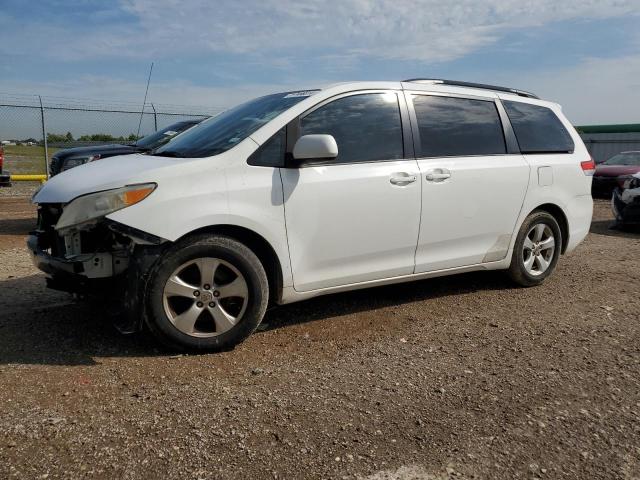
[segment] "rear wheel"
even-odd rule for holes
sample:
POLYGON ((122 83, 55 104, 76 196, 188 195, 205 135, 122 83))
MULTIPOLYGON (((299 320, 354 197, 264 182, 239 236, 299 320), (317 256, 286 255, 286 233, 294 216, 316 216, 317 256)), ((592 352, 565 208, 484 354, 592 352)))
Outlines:
POLYGON ((147 322, 150 329, 165 345, 178 349, 217 351, 231 348, 243 340, 254 331, 263 318, 268 298, 268 281, 262 264, 253 252, 243 244, 231 238, 222 236, 203 236, 178 244, 161 259, 159 268, 152 275, 148 297, 148 314, 147 322))
POLYGON ((554 217, 546 212, 538 211, 531 214, 526 218, 522 225, 515 243, 510 266, 508 271, 511 278, 517 283, 523 286, 533 286, 541 284, 555 269, 561 250, 562 240, 560 227, 554 217))

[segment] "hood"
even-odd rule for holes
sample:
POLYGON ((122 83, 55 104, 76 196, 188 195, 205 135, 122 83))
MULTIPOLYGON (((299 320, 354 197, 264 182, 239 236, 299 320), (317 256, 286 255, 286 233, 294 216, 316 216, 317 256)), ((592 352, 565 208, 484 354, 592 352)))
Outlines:
POLYGON ((134 153, 140 151, 140 149, 134 145, 112 144, 108 144, 106 145, 99 145, 80 147, 75 147, 57 151, 52 157, 62 159, 73 156, 77 156, 106 155, 113 155, 130 153, 134 153))
POLYGON ((157 181, 159 171, 178 164, 186 163, 185 159, 142 155, 113 156, 108 162, 91 162, 64 172, 51 178, 34 196, 32 200, 33 203, 66 203, 81 195, 125 186, 131 184, 157 181))
POLYGON ((640 165, 605 165, 601 164, 596 167, 595 176, 617 177, 617 176, 634 174, 640 172, 640 165))

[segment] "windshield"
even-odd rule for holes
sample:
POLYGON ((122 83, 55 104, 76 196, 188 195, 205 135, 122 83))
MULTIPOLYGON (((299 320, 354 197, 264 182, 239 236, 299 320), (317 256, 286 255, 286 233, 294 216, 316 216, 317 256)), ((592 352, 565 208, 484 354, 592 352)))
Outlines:
POLYGON ((213 156, 224 152, 230 149, 277 116, 283 112, 315 92, 316 91, 299 91, 274 94, 258 98, 237 106, 201 123, 170 143, 155 150, 153 155, 192 158, 213 156))
POLYGON ((181 122, 177 122, 154 133, 144 137, 135 142, 135 145, 146 150, 150 150, 158 147, 168 142, 172 138, 178 134, 190 128, 199 122, 195 121, 183 121, 181 122))
POLYGON ((619 154, 605 161, 603 165, 633 166, 640 166, 640 152, 628 152, 619 154))

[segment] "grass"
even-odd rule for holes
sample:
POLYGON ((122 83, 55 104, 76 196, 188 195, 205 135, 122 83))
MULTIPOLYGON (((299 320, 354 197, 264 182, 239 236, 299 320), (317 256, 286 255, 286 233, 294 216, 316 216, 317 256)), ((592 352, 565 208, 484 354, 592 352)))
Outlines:
MULTIPOLYGON (((4 145, 4 171, 13 174, 45 174, 44 150, 44 146, 10 145, 4 145)), ((59 148, 50 148, 47 149, 50 158, 59 148)))

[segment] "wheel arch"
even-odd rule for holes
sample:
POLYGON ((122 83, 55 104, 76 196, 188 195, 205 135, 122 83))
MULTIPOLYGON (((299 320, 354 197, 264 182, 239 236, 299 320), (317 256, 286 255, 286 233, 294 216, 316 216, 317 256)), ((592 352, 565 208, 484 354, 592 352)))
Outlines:
POLYGON ((244 244, 254 252, 262 264, 265 270, 269 284, 269 297, 270 302, 278 303, 282 297, 283 281, 283 275, 282 266, 276 251, 270 243, 260 234, 248 228, 231 224, 219 224, 199 228, 185 234, 176 240, 176 243, 194 235, 208 234, 215 235, 222 235, 230 237, 244 244))
POLYGON ((564 254, 567 248, 569 240, 569 228, 567 216, 562 208, 556 204, 550 203, 547 203, 540 205, 531 211, 529 215, 537 211, 542 211, 548 213, 554 217, 558 223, 561 231, 562 239, 561 253, 564 254))

